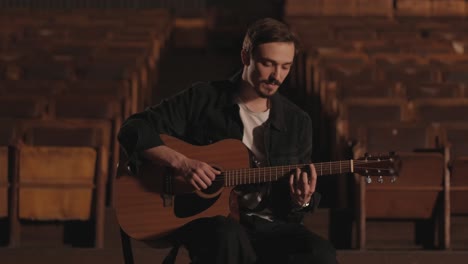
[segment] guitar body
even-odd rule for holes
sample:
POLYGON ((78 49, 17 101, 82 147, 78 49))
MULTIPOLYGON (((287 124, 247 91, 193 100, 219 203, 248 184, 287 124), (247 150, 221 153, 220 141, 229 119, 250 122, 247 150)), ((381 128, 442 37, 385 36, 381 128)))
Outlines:
MULTIPOLYGON (((133 175, 120 171, 115 182, 114 201, 118 221, 122 229, 131 237, 138 240, 161 240, 172 231, 197 218, 223 215, 227 216, 230 212, 230 195, 233 187, 223 187, 224 181, 215 181, 208 189, 201 191, 194 190, 192 186, 186 183, 181 176, 174 175, 170 169, 150 164, 145 164, 141 167, 138 175, 133 175)), ((241 168, 249 168, 249 153, 246 147, 238 140, 227 139, 208 146, 195 146, 166 135, 161 135, 162 139, 167 146, 191 158, 206 162, 222 171, 241 168)))

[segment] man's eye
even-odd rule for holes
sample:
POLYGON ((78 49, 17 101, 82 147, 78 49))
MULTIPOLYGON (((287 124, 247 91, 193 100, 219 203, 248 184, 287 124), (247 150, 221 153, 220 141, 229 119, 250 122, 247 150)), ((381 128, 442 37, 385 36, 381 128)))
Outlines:
POLYGON ((284 65, 281 67, 285 70, 289 70, 291 66, 289 65, 284 65))
POLYGON ((273 65, 271 62, 269 62, 265 61, 267 62, 262 62, 263 65, 269 67, 273 65))

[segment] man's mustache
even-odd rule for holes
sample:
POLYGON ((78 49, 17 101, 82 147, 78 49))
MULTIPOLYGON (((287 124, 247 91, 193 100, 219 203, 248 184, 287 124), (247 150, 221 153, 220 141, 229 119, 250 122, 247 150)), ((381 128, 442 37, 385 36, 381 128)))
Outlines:
POLYGON ((269 80, 262 81, 267 84, 271 84, 280 86, 281 84, 281 82, 277 80, 277 79, 272 76, 271 76, 267 79, 269 80))

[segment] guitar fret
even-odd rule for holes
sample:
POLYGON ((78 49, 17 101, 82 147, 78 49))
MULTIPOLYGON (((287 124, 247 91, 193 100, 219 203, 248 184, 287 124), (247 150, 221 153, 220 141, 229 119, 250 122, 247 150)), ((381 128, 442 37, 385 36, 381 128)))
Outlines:
MULTIPOLYGON (((277 180, 284 176, 289 176, 288 173, 293 172, 297 168, 304 169, 308 164, 298 164, 294 165, 290 165, 266 167, 254 168, 246 168, 229 171, 224 171, 223 176, 224 186, 234 186, 242 184, 248 184, 268 182, 276 181, 277 180)), ((314 163, 315 168, 318 175, 339 174, 350 172, 355 172, 355 160, 351 159, 351 160, 342 161, 326 162, 314 163)))

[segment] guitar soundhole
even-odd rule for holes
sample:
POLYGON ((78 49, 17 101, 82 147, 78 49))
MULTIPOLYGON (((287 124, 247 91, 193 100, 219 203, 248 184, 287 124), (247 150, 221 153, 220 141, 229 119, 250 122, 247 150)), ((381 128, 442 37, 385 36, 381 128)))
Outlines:
POLYGON ((221 195, 218 195, 212 198, 206 199, 201 197, 194 193, 189 193, 191 194, 176 195, 174 199, 174 212, 175 216, 181 218, 190 217, 200 213, 212 206, 218 199, 221 195))
MULTIPOLYGON (((205 194, 210 195, 214 194, 220 190, 223 187, 224 181, 214 179, 216 180, 212 181, 212 185, 207 188, 208 189, 200 190, 205 194)), ((223 174, 216 176, 218 177, 225 177, 222 175, 223 174)))
MULTIPOLYGON (((218 180, 217 182, 216 180, 206 189, 200 191, 209 197, 214 196, 210 198, 204 198, 195 193, 184 194, 180 195, 176 195, 174 199, 175 206, 174 207, 174 213, 176 216, 181 218, 190 217, 200 213, 212 206, 218 199, 221 195, 212 196, 220 190, 223 186, 224 181, 218 180)), ((217 176, 220 177, 221 175, 217 176)))

